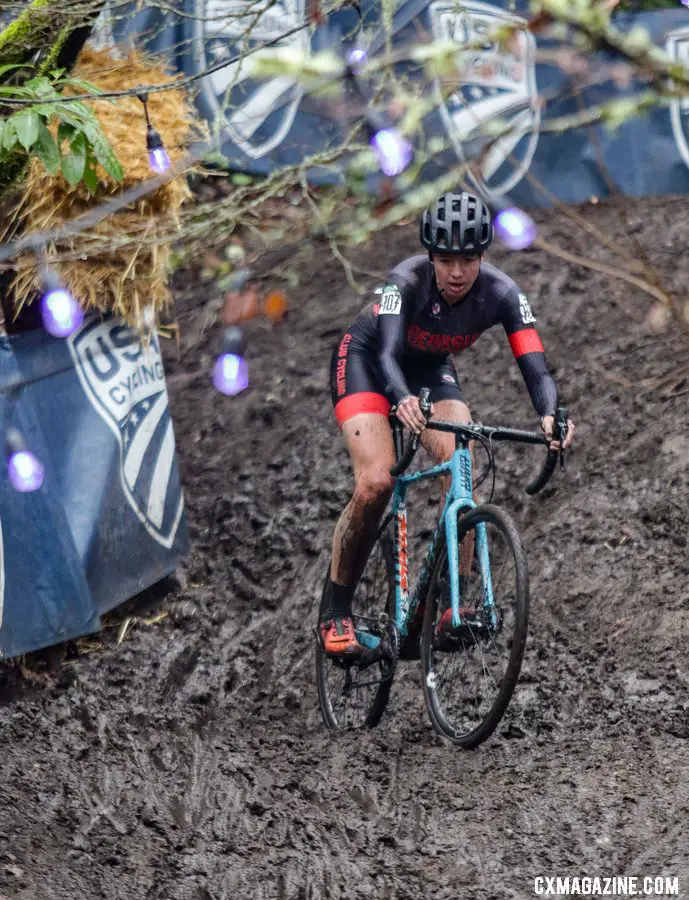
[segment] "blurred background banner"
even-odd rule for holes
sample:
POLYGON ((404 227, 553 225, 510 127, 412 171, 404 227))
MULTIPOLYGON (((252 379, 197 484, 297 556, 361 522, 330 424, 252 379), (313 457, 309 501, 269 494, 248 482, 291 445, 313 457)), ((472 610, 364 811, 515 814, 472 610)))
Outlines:
MULTIPOLYGON (((689 193, 689 101, 676 102, 623 125, 615 134, 595 125, 559 134, 548 131, 548 121, 641 89, 640 84, 608 83, 581 93, 572 90, 559 66, 536 63, 536 50, 557 47, 523 31, 513 52, 507 53, 488 43, 473 53, 466 79, 426 122, 426 134, 448 135, 454 149, 429 167, 430 176, 471 151, 479 125, 495 115, 509 124, 513 132, 495 145, 484 160, 480 177, 493 191, 509 191, 514 201, 523 206, 552 206, 548 193, 569 204, 617 192, 633 196, 689 193), (544 191, 528 176, 533 176, 545 187, 544 191)), ((262 175, 327 147, 342 137, 342 126, 325 105, 288 77, 252 81, 250 57, 200 79, 198 101, 202 113, 212 121, 222 111, 222 146, 230 168, 262 175)), ((137 13, 135 4, 118 5, 101 23, 101 40, 123 42, 133 39, 154 51, 165 51, 176 68, 190 76, 307 22, 305 0, 280 0, 259 16, 250 41, 242 38, 248 24, 248 5, 238 0, 180 0, 182 13, 147 10, 137 13)), ((393 46, 400 47, 422 38, 475 41, 502 22, 526 17, 526 4, 408 0, 395 10, 393 46)), ((320 26, 309 40, 306 27, 278 43, 313 52, 332 44, 345 50, 364 45, 371 56, 383 47, 384 37, 380 27, 380 3, 362 0, 362 30, 357 33, 358 14, 351 7, 329 16, 329 31, 320 26)), ((654 42, 679 59, 689 61, 689 12, 679 4, 676 9, 616 14, 613 22, 623 31, 639 24, 648 30, 654 42)), ((312 181, 333 181, 333 172, 311 170, 312 181)), ((399 74, 414 77, 403 64, 399 74)))
POLYGON ((42 328, 0 340, 0 413, 5 423, 19 428, 28 446, 45 466, 43 488, 30 494, 14 491, 6 478, 0 480, 0 657, 10 657, 96 630, 100 615, 176 570, 188 549, 188 535, 161 355, 155 336, 145 348, 135 333, 118 319, 92 314, 68 340, 53 339, 42 328))

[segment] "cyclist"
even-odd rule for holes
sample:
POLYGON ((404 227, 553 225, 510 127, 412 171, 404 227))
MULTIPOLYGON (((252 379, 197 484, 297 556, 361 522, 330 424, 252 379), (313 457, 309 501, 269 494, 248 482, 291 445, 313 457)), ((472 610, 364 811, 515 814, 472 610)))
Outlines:
MULTIPOLYGON (((354 468, 354 493, 335 527, 329 580, 319 610, 319 629, 326 654, 361 653, 350 615, 354 592, 376 537, 378 525, 393 490, 393 478, 388 471, 396 460, 389 418, 390 409, 409 430, 421 436, 422 444, 436 463, 449 459, 454 451, 454 435, 424 429, 426 423, 419 406, 418 392, 423 385, 431 388, 432 416, 464 424, 472 419, 461 390, 452 356, 474 344, 483 332, 497 324, 503 325, 547 439, 552 440, 558 392, 548 368, 529 302, 511 278, 482 260, 494 237, 489 209, 480 199, 466 192, 444 194, 420 216, 420 240, 428 254, 411 256, 393 269, 378 298, 361 311, 336 346, 331 361, 330 388, 335 414, 354 468)), ((570 447, 575 426, 569 421, 564 447, 570 447)), ((451 613, 448 609, 439 626, 451 628, 451 613)))

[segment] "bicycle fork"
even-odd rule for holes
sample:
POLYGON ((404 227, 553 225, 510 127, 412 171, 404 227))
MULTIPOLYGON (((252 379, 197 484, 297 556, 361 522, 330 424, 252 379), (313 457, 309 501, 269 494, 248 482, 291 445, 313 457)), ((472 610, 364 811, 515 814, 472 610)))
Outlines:
MULTIPOLYGON (((459 545, 458 532, 458 517, 461 511, 476 508, 471 489, 472 483, 470 458, 467 451, 454 455, 451 461, 452 485, 460 485, 460 496, 455 499, 450 498, 455 495, 451 486, 444 515, 445 521, 451 593, 452 625, 455 630, 465 624, 460 614, 461 601, 459 545)), ((490 613, 490 623, 492 628, 497 627, 497 617, 491 575, 487 531, 485 522, 479 522, 475 527, 475 545, 474 552, 478 561, 484 597, 484 608, 490 613)))

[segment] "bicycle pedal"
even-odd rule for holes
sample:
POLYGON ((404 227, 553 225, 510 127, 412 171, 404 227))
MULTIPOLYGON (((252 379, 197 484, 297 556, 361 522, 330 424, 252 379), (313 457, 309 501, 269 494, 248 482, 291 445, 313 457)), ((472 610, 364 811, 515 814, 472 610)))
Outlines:
POLYGON ((381 637, 369 631, 366 631, 362 629, 355 629, 356 638, 361 645, 367 650, 373 650, 379 647, 381 643, 381 637))

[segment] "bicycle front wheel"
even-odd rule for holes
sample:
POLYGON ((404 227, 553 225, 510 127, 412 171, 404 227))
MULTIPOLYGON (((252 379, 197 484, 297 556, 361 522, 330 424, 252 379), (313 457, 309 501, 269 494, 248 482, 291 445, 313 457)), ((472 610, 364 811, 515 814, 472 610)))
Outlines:
POLYGON ((377 726, 387 706, 399 652, 399 637, 394 621, 395 581, 392 538, 388 527, 380 533, 356 590, 352 605, 353 620, 359 641, 374 652, 382 640, 385 652, 382 658, 361 669, 356 659, 326 656, 318 640, 316 648, 316 674, 319 704, 324 722, 330 729, 346 729, 377 726))
POLYGON ((424 696, 431 721, 439 734, 456 745, 468 749, 476 747, 493 733, 508 706, 518 679, 527 637, 529 602, 528 568, 517 528, 510 517, 497 507, 486 503, 461 517, 458 524, 461 624, 455 628, 448 621, 451 595, 447 546, 443 546, 436 561, 427 598, 421 645, 424 696))

